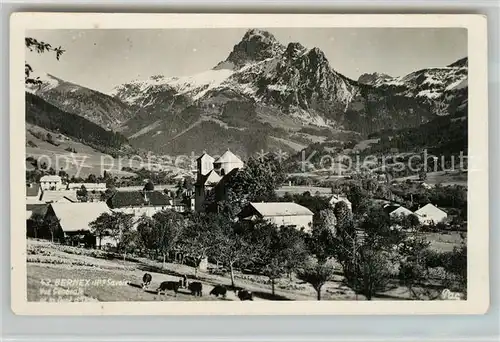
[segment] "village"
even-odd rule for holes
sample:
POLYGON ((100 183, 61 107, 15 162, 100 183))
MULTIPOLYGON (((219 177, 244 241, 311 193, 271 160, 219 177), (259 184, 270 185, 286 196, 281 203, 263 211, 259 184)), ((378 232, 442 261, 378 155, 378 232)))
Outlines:
MULTIPOLYGON (((408 299, 437 298, 441 289, 451 287, 463 292, 464 276, 462 270, 457 270, 455 263, 462 260, 466 238, 463 197, 458 187, 430 186, 424 182, 380 183, 370 178, 342 181, 327 191, 312 193, 305 187, 299 193, 275 160, 251 158, 245 162, 228 149, 217 160, 205 152, 197 158, 193 179, 185 179, 174 186, 158 188, 150 179, 143 179, 143 187, 108 187, 106 183, 72 183, 63 175, 42 175, 37 182, 26 184, 26 225, 29 251, 49 250, 54 246, 64 246, 66 252, 80 255, 106 253, 109 258, 123 259, 123 266, 141 258, 158 274, 170 274, 172 280, 188 275, 193 279, 211 279, 204 287, 242 288, 237 283, 246 283, 246 290, 265 285, 262 292, 271 291, 271 299, 284 298, 303 300, 321 298, 323 292, 331 300, 345 299, 347 295, 372 299, 378 295, 408 299), (365 270, 363 263, 373 263, 373 254, 364 255, 364 248, 383 260, 375 281, 365 270), (305 293, 300 283, 312 285, 313 293, 311 299, 305 293), (331 296, 328 283, 342 288, 331 296), (295 193, 286 192, 286 188, 295 189, 295 193), (374 282, 366 291, 368 281, 374 282), (438 289, 435 295, 429 289, 438 289)), ((142 275, 135 269, 135 285, 140 284, 142 275)), ((138 300, 150 300, 154 297, 140 296, 138 300)), ((45 262, 38 260, 37 268, 45 262)))

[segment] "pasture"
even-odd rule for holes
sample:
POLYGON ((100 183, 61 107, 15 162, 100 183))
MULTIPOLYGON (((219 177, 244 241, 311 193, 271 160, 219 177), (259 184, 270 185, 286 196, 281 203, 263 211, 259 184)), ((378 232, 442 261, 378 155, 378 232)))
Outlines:
POLYGON ((125 167, 136 169, 145 168, 158 171, 160 170, 167 171, 177 174, 186 174, 186 170, 171 164, 161 164, 150 161, 146 158, 133 157, 129 158, 124 157, 116 158, 98 151, 91 147, 71 139, 60 134, 56 134, 34 125, 27 124, 26 137, 26 157, 31 156, 50 167, 56 170, 63 170, 67 172, 70 177, 73 176, 85 178, 92 174, 97 175, 102 175, 106 171, 116 177, 133 177, 137 176, 135 173, 122 170, 125 167), (57 146, 49 143, 32 134, 32 131, 44 136, 48 133, 52 134, 59 145, 57 146), (68 148, 74 149, 76 153, 65 150, 68 148))
MULTIPOLYGON (((49 301, 55 297, 63 301, 183 301, 215 301, 220 300, 239 301, 234 291, 228 291, 226 299, 210 296, 209 293, 215 285, 221 284, 230 287, 229 275, 217 275, 206 272, 196 271, 193 267, 175 263, 166 263, 164 270, 160 262, 138 257, 124 259, 121 257, 111 258, 102 251, 55 244, 47 241, 28 239, 27 244, 27 293, 28 301, 49 301), (196 280, 203 284, 203 297, 194 297, 187 289, 181 288, 176 296, 172 290, 159 297, 155 291, 162 281, 177 281, 186 274, 190 281, 196 280), (141 289, 142 277, 145 272, 152 274, 152 282, 148 289, 141 289), (74 281, 74 283, 62 283, 61 279, 74 281)), ((302 282, 293 277, 289 279, 285 277, 277 280, 275 294, 272 296, 270 280, 263 275, 246 274, 236 271, 235 276, 236 287, 252 291, 255 301, 278 300, 316 300, 316 293, 310 285, 302 282)), ((342 275, 339 269, 332 281, 327 282, 322 290, 322 300, 364 300, 363 295, 357 295, 342 283, 342 275)), ((395 283, 389 291, 377 295, 375 300, 409 300, 408 290, 395 283)))

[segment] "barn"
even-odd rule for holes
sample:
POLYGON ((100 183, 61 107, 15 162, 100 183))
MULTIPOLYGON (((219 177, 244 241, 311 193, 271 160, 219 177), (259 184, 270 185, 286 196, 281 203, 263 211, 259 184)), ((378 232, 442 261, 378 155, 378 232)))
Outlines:
POLYGON ((89 226, 91 222, 98 218, 101 214, 106 213, 111 214, 111 211, 105 202, 82 202, 80 203, 51 203, 48 208, 45 217, 45 222, 57 222, 57 227, 55 236, 59 239, 64 239, 74 237, 81 237, 90 243, 95 244, 95 237, 92 239, 89 226))
POLYGON ((444 221, 447 217, 447 213, 430 203, 429 203, 424 206, 416 211, 415 212, 419 220, 422 224, 436 224, 444 221))
POLYGON ((252 220, 256 218, 261 218, 280 226, 294 226, 298 229, 302 229, 307 232, 310 232, 312 228, 313 212, 307 208, 298 204, 291 202, 259 202, 261 203, 251 202, 245 207, 241 211, 238 216, 240 220, 252 220))

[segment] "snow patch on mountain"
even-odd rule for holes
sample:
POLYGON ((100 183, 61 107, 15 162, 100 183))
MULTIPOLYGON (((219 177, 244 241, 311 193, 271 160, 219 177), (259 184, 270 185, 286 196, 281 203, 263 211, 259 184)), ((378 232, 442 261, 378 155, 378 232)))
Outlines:
POLYGON ((62 80, 50 74, 43 72, 39 72, 33 73, 29 77, 42 82, 40 85, 36 84, 27 84, 25 87, 27 91, 34 94, 40 91, 47 91, 55 88, 64 82, 62 80))
MULTIPOLYGON (((217 70, 210 70, 193 75, 180 77, 175 76, 173 77, 153 76, 145 80, 136 80, 131 82, 114 88, 110 95, 119 97, 124 102, 131 104, 138 104, 144 99, 144 95, 149 92, 160 91, 165 88, 171 88, 175 90, 178 95, 188 95, 194 100, 201 98, 209 91, 219 86, 235 72, 228 69, 219 69, 217 70)), ((142 106, 147 106, 152 103, 142 103, 142 106)))
POLYGON ((451 90, 455 90, 462 89, 468 87, 468 79, 466 79, 460 80, 460 79, 447 86, 446 89, 447 91, 451 90))

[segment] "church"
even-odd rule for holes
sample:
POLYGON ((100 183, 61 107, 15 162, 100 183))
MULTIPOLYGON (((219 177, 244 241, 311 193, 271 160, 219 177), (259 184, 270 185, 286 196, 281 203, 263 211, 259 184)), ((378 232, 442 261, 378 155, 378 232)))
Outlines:
POLYGON ((216 159, 204 152, 197 160, 197 176, 195 186, 195 211, 200 212, 205 211, 205 201, 210 191, 212 191, 218 184, 223 183, 223 179, 239 169, 243 168, 244 164, 242 160, 228 149, 227 151, 223 153, 220 157, 216 159))

